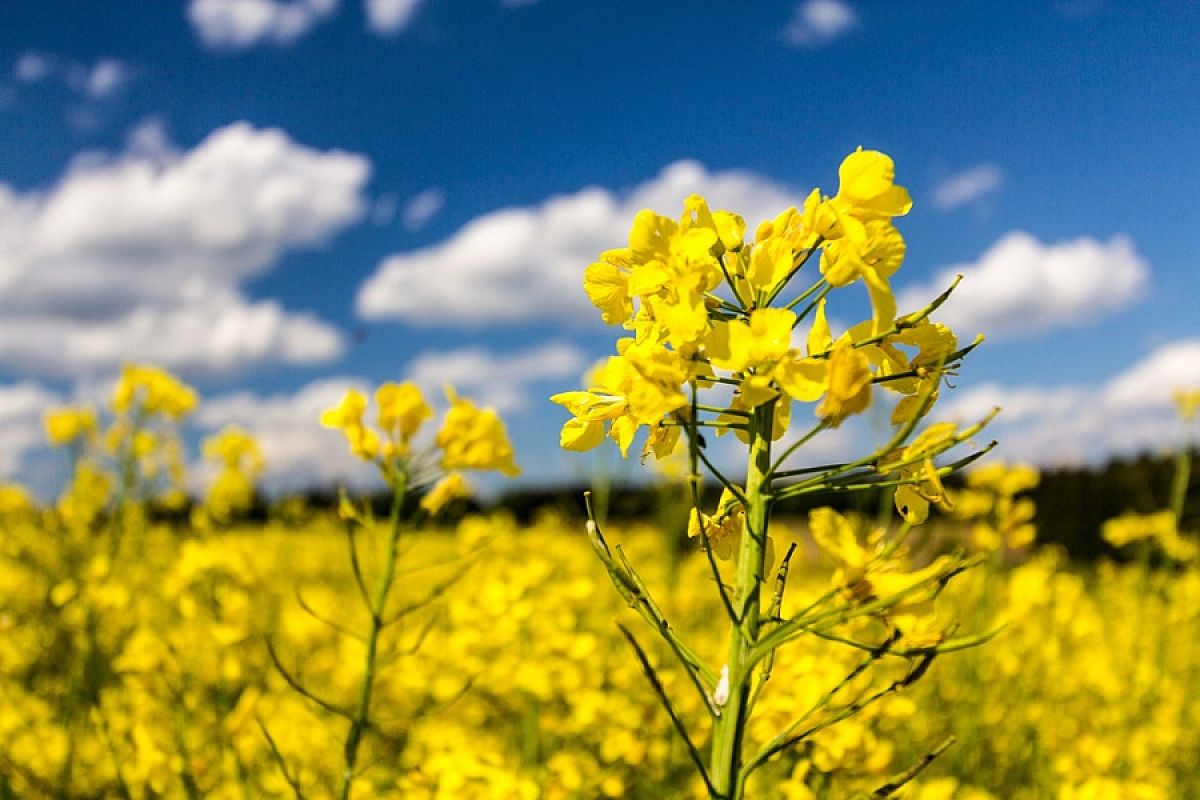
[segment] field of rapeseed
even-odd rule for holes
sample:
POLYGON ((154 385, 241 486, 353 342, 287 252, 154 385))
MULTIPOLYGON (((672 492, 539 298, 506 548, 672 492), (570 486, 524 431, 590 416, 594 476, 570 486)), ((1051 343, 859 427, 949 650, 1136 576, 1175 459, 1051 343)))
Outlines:
MULTIPOLYGON (((0 797, 289 797, 330 797, 336 790, 347 723, 337 710, 354 704, 368 621, 347 565, 343 523, 335 518, 206 533, 153 524, 136 532, 130 558, 114 562, 103 553, 64 552, 56 523, 8 504, 0 575, 4 585, 0 797), (269 641, 286 669, 332 709, 297 694, 271 664, 269 641)), ((468 518, 451 531, 422 531, 403 545, 397 610, 447 588, 381 641, 373 725, 364 739, 356 797, 466 798, 705 797, 703 789, 614 622, 635 616, 608 587, 604 569, 592 558, 580 521, 548 516, 523 530, 503 516, 468 518)), ((752 797, 852 797, 857 789, 872 791, 953 734, 957 742, 906 789, 912 798, 1179 798, 1200 793, 1193 757, 1200 747, 1200 710, 1193 701, 1200 678, 1200 572, 1110 565, 1075 571, 1046 551, 1016 567, 973 570, 950 588, 963 625, 975 630, 1008 623, 987 646, 935 659, 921 685, 891 694, 858 717, 828 729, 763 773, 752 797)), ((662 567, 643 575, 675 621, 702 641, 716 641, 721 613, 708 591, 706 559, 695 551, 671 569, 662 532, 637 526, 619 533, 631 554, 662 567)), ((780 657, 762 700, 763 718, 784 720, 811 707, 863 660, 840 649, 812 644, 780 657)), ((787 600, 799 607, 830 584, 827 569, 797 565, 796 593, 787 600)), ((847 683, 834 702, 837 707, 874 692, 895 674, 847 683)), ((659 672, 669 687, 685 680, 674 670, 659 672)), ((670 657, 664 649, 650 654, 661 665, 670 657)))
MULTIPOLYGON (((18 485, 0 491, 0 797, 719 798, 912 798, 916 800, 1167 798, 1200 796, 1195 757, 1200 751, 1200 583, 1196 535, 1181 531, 1191 469, 1185 449, 1163 513, 1111 519, 1103 536, 1130 559, 1083 568, 1036 544, 1033 468, 981 461, 956 489, 942 479, 976 462, 991 446, 971 447, 987 423, 926 422, 941 392, 972 349, 930 318, 954 287, 922 309, 899 315, 888 281, 904 260, 905 244, 892 222, 912 206, 886 155, 860 149, 843 161, 836 195, 814 194, 746 238, 745 220, 690 196, 679 222, 645 210, 634 222, 629 247, 608 251, 586 272, 585 287, 606 321, 629 331, 584 390, 554 396, 568 412, 562 446, 590 450, 609 436, 625 452, 645 427, 644 458, 686 461, 674 500, 680 531, 547 512, 527 527, 500 513, 442 522, 474 471, 520 471, 501 418, 449 389, 441 422, 416 385, 382 384, 370 400, 353 389, 319 419, 380 474, 392 499, 386 516, 345 494, 336 512, 296 511, 253 526, 238 519, 252 503, 263 460, 252 437, 230 428, 203 443, 217 473, 201 503, 188 502, 178 424, 198 403, 191 388, 152 366, 127 366, 105 410, 65 407, 46 414, 47 435, 73 462, 72 480, 53 507, 38 507, 18 485), (887 396, 891 391, 893 435, 878 449, 832 464, 800 464, 805 444, 887 396), (775 515, 777 500, 885 489, 895 502, 874 519, 822 507, 795 519, 775 515), (871 316, 835 337, 824 310, 831 293, 863 282, 871 316), (744 480, 727 477, 702 436, 735 435, 747 456, 744 480), (715 508, 703 504, 704 474, 723 489, 715 508), (784 439, 800 408, 809 411, 806 432, 784 439), (788 296, 795 276, 812 276, 809 288, 788 296)), ((1181 394, 1183 416, 1194 416, 1196 396, 1181 394)))

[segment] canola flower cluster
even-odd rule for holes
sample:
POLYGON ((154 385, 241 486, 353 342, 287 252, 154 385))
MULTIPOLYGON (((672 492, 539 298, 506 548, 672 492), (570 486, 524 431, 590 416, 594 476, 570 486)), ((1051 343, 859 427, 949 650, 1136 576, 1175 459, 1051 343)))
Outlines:
MULTIPOLYGON (((900 315, 890 282, 904 260, 907 245, 893 221, 911 210, 909 192, 895 182, 895 165, 888 155, 860 148, 846 157, 838 169, 839 189, 831 197, 814 188, 803 203, 759 224, 748 242, 746 221, 734 212, 711 209, 703 197, 689 196, 678 220, 645 209, 636 215, 625 247, 605 251, 584 273, 584 289, 605 322, 630 332, 587 379, 587 388, 551 397, 571 414, 559 436, 565 450, 589 450, 609 437, 625 457, 643 429, 642 461, 687 453, 692 501, 687 527, 710 561, 712 583, 729 624, 725 657, 712 663, 698 656, 696 643, 678 634, 624 551, 611 546, 594 517, 587 522, 588 535, 616 590, 665 642, 708 714, 700 726, 686 721, 634 632, 621 629, 712 800, 745 799, 755 773, 788 753, 805 750, 820 731, 851 722, 889 694, 919 682, 937 656, 984 643, 990 634, 977 631, 955 637, 955 624, 940 617, 936 597, 949 581, 977 564, 962 547, 922 565, 913 559, 907 539, 934 507, 951 508, 942 478, 982 456, 990 446, 946 464, 937 460, 975 437, 991 418, 963 428, 954 422, 938 422, 916 432, 938 399, 943 380, 981 340, 961 349, 956 334, 930 318, 955 286, 923 308, 900 315), (891 688, 814 722, 834 701, 832 696, 789 720, 767 718, 777 732, 756 743, 765 716, 758 704, 776 667, 776 653, 799 638, 811 636, 877 655, 861 669, 872 674, 884 670, 884 655, 898 658, 908 671, 892 679, 891 688), (809 520, 818 545, 836 565, 835 588, 793 617, 782 614, 793 547, 779 561, 770 519, 777 501, 809 494, 856 492, 874 488, 890 489, 903 524, 862 527, 829 510, 809 520), (878 387, 891 391, 890 430, 882 446, 833 464, 803 462, 806 444, 872 405, 878 387), (832 293, 862 282, 871 316, 835 336, 826 311, 832 293), (745 447, 745 480, 735 484, 711 458, 706 428, 720 436, 732 431, 745 447), (789 434, 795 403, 810 404, 816 421, 777 453, 772 445, 789 434), (701 508, 701 468, 725 488, 713 514, 701 508)), ((942 752, 939 744, 909 772, 876 788, 874 796, 892 796, 942 752)))
POLYGON ((585 271, 584 288, 606 323, 626 327, 634 335, 617 341, 617 352, 593 372, 587 390, 560 393, 552 398, 574 415, 562 428, 562 446, 574 450, 591 449, 607 434, 627 453, 639 428, 650 428, 645 451, 662 459, 678 447, 680 422, 690 414, 685 383, 706 387, 721 383, 737 386, 732 403, 715 422, 747 438, 744 421, 748 411, 771 402, 774 414, 772 438, 780 438, 788 427, 792 401, 817 402, 816 416, 831 428, 868 407, 873 384, 879 383, 907 398, 892 412, 894 424, 925 415, 936 396, 940 364, 962 358, 953 331, 927 319, 932 309, 899 318, 889 280, 901 266, 907 247, 891 219, 908 213, 912 203, 906 190, 894 182, 894 165, 888 155, 859 149, 841 164, 839 192, 830 198, 814 188, 801 209, 791 208, 758 226, 750 243, 743 242, 748 228, 743 218, 729 211, 711 211, 702 196, 688 196, 679 221, 645 210, 636 215, 626 247, 607 251, 585 271), (827 294, 860 281, 866 286, 872 317, 834 338, 825 314, 827 294), (807 262, 817 253, 821 278, 785 304, 779 299, 807 262), (812 317, 802 348, 795 346, 793 332, 808 316, 812 317))

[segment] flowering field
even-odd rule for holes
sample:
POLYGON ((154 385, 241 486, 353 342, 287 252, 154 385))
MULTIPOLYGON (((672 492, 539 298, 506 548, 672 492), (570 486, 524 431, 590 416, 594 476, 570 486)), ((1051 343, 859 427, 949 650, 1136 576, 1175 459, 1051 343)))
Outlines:
MULTIPOLYGON (((297 529, 277 524, 207 534, 156 526, 138 532, 122 562, 82 549, 65 552, 44 519, 9 509, 0 572, 5 597, 0 619, 6 642, 0 664, 0 797, 292 797, 287 775, 308 798, 333 795, 341 766, 346 722, 336 711, 354 703, 366 616, 354 585, 341 520, 317 518, 297 529), (331 709, 298 694, 270 662, 269 641, 284 668, 331 709)), ((438 594, 389 631, 380 645, 374 724, 365 739, 357 797, 554 798, 706 796, 615 623, 635 623, 591 554, 580 522, 549 516, 523 530, 502 516, 466 519, 454 531, 420 532, 404 542, 394 612, 438 594)), ((1200 746, 1200 708, 1192 700, 1200 683, 1200 572, 1105 566, 1085 571, 1067 569, 1052 553, 1043 553, 1010 570, 974 569, 951 586, 947 604, 967 631, 1009 623, 987 646, 937 658, 919 685, 889 695, 856 717, 826 730, 761 773, 754 796, 802 798, 870 792, 953 734, 958 741, 907 789, 913 798, 1179 798, 1200 793, 1193 757, 1200 746)), ((693 551, 672 569, 661 532, 640 527, 621 532, 632 556, 659 567, 644 574, 653 592, 679 625, 701 641, 717 642, 722 628, 703 556, 693 551)), ((757 739, 811 707, 864 659, 846 648, 808 641, 781 652, 763 697, 757 739)), ((815 719, 887 685, 908 667, 900 658, 848 683, 815 719)), ((800 608, 829 586, 828 570, 799 564, 788 603, 800 608)), ((650 654, 668 688, 684 681, 663 647, 650 654)), ((681 712, 694 719, 704 712, 697 702, 681 712)), ((364 570, 373 575, 379 565, 364 552, 364 570)))
MULTIPOLYGON (((858 149, 841 162, 837 194, 813 193, 748 235, 745 219, 689 195, 679 221, 645 209, 634 217, 628 246, 606 251, 583 274, 583 287, 605 322, 629 332, 579 389, 550 398, 565 410, 561 447, 587 451, 611 439, 625 455, 640 436, 642 457, 669 476, 660 504, 673 529, 607 521, 589 501, 578 520, 546 512, 525 528, 498 513, 447 523, 473 472, 521 472, 502 418, 448 387, 441 419, 415 382, 381 384, 371 398, 353 387, 318 417, 386 486, 387 514, 343 491, 335 512, 283 506, 266 523, 248 524, 264 459, 254 437, 232 426, 204 440, 201 450, 214 469, 201 498, 189 499, 182 421, 199 403, 191 387, 155 366, 127 364, 103 409, 76 405, 47 411, 45 433, 73 464, 70 481, 53 506, 38 506, 19 485, 0 486, 0 698, 0 797, 57 797, 742 798, 1174 798, 1200 795, 1194 757, 1200 750, 1200 576, 1196 535, 1187 532, 1190 453, 1181 449, 1162 512, 1109 519, 1102 536, 1130 562, 1073 568, 1054 549, 1037 550, 1034 467, 988 461, 984 432, 997 410, 966 423, 930 415, 981 338, 962 348, 954 331, 932 319, 959 281, 919 309, 901 312, 889 282, 907 251, 894 221, 912 206, 886 154, 858 149), (875 404, 888 410, 884 443, 830 463, 807 462, 805 446, 875 404), (868 492, 885 500, 874 519, 820 505, 799 518, 780 515, 784 502, 868 492), (825 305, 856 297, 866 318, 836 335, 825 305), (738 474, 710 443, 723 435, 745 466, 738 474)), ((1200 393, 1178 394, 1184 419, 1195 417, 1200 393)))

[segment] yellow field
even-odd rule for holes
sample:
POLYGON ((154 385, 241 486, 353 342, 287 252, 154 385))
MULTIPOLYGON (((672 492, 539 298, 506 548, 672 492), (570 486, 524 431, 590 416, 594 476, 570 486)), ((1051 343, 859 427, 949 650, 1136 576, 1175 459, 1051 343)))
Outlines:
MULTIPOLYGON (((75 539, 28 513, 12 512, 4 519, 0 573, 0 797, 292 797, 291 779, 306 798, 332 796, 340 777, 346 721, 290 687, 271 663, 267 642, 304 690, 336 708, 352 707, 363 663, 364 604, 354 583, 341 521, 319 518, 296 530, 277 525, 206 534, 156 527, 127 537, 115 564, 98 547, 103 539, 75 539)), ((389 614, 417 605, 381 642, 372 727, 365 736, 355 797, 519 798, 702 797, 705 792, 616 623, 623 620, 647 648, 685 718, 698 721, 702 706, 686 704, 685 679, 641 620, 623 607, 578 523, 548 516, 525 530, 503 517, 467 519, 456 531, 414 533, 402 542, 399 579, 389 614)), ((984 566, 955 579, 945 606, 966 633, 1010 623, 990 644, 936 658, 922 683, 888 695, 768 766, 750 787, 750 797, 841 797, 879 786, 953 734, 958 742, 902 792, 909 798, 1176 798, 1200 796, 1195 756, 1200 750, 1200 572, 1152 572, 1138 566, 1065 570, 1049 552, 1010 570, 984 566)), ((616 532, 669 616, 714 664, 727 632, 703 555, 691 547, 674 568, 662 534, 643 528, 616 532)), ((863 652, 806 637, 780 651, 751 731, 758 742, 802 714, 864 658, 863 652)), ((884 657, 839 692, 813 721, 903 676, 908 659, 884 657)), ((828 588, 828 573, 807 564, 794 568, 786 606, 796 610, 828 588)), ((363 540, 363 573, 373 576, 370 541, 363 540)))

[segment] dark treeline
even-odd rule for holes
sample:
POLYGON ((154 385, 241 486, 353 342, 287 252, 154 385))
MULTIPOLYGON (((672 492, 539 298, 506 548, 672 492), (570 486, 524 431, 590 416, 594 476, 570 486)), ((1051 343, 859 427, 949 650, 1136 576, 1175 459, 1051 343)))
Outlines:
MULTIPOLYGON (((1029 494, 1036 503, 1039 542, 1062 545, 1073 559, 1087 561, 1112 552, 1100 538, 1100 528, 1105 520, 1127 512, 1149 513, 1167 507, 1175 471, 1174 457, 1143 455, 1132 459, 1116 460, 1099 467, 1043 470, 1040 486, 1029 494)), ((593 494, 597 511, 602 518, 620 521, 642 520, 659 526, 682 538, 690 501, 681 488, 667 489, 644 486, 618 486, 593 494)), ((584 516, 583 487, 520 489, 503 494, 495 502, 458 501, 446 516, 447 524, 466 513, 504 508, 525 524, 547 509, 582 521, 584 516)), ((780 503, 776 510, 782 515, 802 516, 815 507, 830 506, 842 511, 852 510, 871 515, 890 504, 890 496, 879 490, 850 493, 814 494, 780 503)), ((1185 504, 1184 530, 1200 530, 1200 452, 1192 457, 1199 468, 1193 472, 1185 504)), ((330 491, 313 491, 303 496, 302 508, 322 510, 337 509, 337 493, 330 491)), ((280 516, 262 503, 245 517, 249 522, 280 516)), ((391 499, 383 494, 369 499, 377 515, 385 516, 391 499)), ((720 491, 718 486, 706 486, 703 495, 705 508, 714 508, 720 491)), ((962 485, 958 475, 946 481, 951 488, 962 485)), ((418 499, 412 496, 405 504, 413 511, 418 499)))
MULTIPOLYGON (((1150 513, 1167 507, 1175 472, 1174 456, 1142 455, 1131 459, 1115 460, 1098 467, 1043 470, 1040 486, 1028 495, 1036 502, 1039 542, 1062 545, 1072 558, 1087 561, 1112 552, 1099 536, 1103 521, 1127 512, 1150 513)), ((677 513, 683 501, 660 490, 643 487, 612 488, 607 497, 599 498, 606 516, 615 519, 639 519, 663 522, 664 514, 677 513)), ((583 515, 582 489, 527 490, 505 494, 497 504, 512 511, 522 520, 531 519, 539 509, 553 508, 570 515, 583 515)), ((778 513, 800 515, 815 507, 824 506, 873 514, 890 499, 880 491, 866 491, 853 494, 832 493, 816 494, 779 504, 778 513)), ((1199 469, 1193 471, 1185 502, 1184 530, 1200 529, 1200 453, 1194 453, 1193 461, 1199 469)), ((713 506, 720 490, 716 487, 705 488, 705 506, 713 506)), ((952 487, 961 486, 962 480, 957 476, 946 482, 952 487)))

